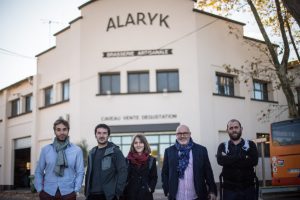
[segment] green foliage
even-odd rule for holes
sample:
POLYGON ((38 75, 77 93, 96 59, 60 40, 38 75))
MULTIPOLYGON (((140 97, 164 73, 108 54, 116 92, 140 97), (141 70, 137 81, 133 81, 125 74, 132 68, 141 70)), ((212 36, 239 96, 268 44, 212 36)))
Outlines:
POLYGON ((87 166, 88 154, 88 145, 86 139, 83 139, 78 143, 77 144, 81 149, 83 153, 84 163, 85 168, 87 166))

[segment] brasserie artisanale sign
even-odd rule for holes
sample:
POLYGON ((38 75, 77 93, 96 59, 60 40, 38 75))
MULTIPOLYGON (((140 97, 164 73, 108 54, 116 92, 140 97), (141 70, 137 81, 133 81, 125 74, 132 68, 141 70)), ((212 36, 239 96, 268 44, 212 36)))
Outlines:
POLYGON ((146 56, 163 55, 168 55, 172 54, 172 49, 151 49, 149 50, 141 50, 123 51, 117 51, 103 52, 103 56, 104 58, 119 57, 123 57, 140 56, 146 56))

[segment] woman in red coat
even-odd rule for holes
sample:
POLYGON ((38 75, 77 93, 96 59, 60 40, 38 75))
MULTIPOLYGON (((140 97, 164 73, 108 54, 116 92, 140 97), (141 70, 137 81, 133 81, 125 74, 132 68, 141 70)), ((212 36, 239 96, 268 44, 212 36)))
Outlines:
POLYGON ((125 188, 124 195, 124 199, 131 200, 153 200, 153 194, 157 181, 157 174, 156 159, 150 155, 151 151, 150 147, 145 136, 141 134, 137 134, 133 139, 127 158, 128 162, 128 173, 127 184, 125 188))

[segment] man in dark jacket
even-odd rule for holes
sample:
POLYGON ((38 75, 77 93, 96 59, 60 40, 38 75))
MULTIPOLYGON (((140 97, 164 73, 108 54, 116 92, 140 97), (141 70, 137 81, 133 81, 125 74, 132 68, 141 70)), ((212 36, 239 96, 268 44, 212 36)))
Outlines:
POLYGON ((228 142, 222 143, 218 146, 217 159, 219 165, 223 166, 222 175, 224 182, 222 185, 223 191, 223 200, 256 200, 255 182, 256 174, 255 176, 254 166, 256 166, 258 162, 258 154, 256 146, 253 141, 245 140, 241 138, 243 128, 238 120, 233 119, 228 122, 227 127, 227 131, 229 135, 230 139, 228 142))
POLYGON ((216 200, 217 190, 212 170, 208 156, 207 149, 199 144, 194 143, 191 137, 191 133, 189 129, 186 125, 181 125, 177 127, 176 134, 176 143, 165 150, 164 157, 162 172, 162 177, 163 189, 165 194, 169 200, 206 200, 209 198, 212 200, 216 200))
POLYGON ((125 159, 123 155, 118 146, 117 146, 111 142, 107 142, 110 134, 110 129, 107 125, 103 124, 98 124, 95 129, 95 136, 99 145, 95 147, 89 152, 87 170, 85 182, 85 195, 88 200, 116 200, 121 196, 126 183, 127 175, 127 167, 125 159))

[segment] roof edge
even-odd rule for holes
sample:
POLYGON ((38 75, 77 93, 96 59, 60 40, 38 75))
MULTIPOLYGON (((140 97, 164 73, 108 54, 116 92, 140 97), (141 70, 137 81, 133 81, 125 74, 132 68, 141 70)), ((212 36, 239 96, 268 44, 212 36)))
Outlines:
POLYGON ((70 25, 68 25, 68 26, 57 32, 52 35, 55 36, 56 36, 61 33, 69 29, 70 29, 70 25))
POLYGON ((196 12, 210 16, 221 19, 227 21, 238 24, 243 26, 247 25, 245 23, 234 20, 224 17, 214 14, 201 10, 194 8, 193 11, 196 12))
POLYGON ((46 53, 56 48, 56 46, 52 46, 54 47, 51 47, 48 49, 36 55, 35 57, 37 57, 41 56, 41 55, 46 53))
POLYGON ((99 1, 97 0, 91 0, 87 2, 78 7, 78 9, 80 9, 96 1, 99 1))
MULTIPOLYGON (((261 43, 266 44, 266 42, 265 41, 254 38, 253 38, 247 36, 243 36, 244 39, 252 40, 252 41, 261 43)), ((278 44, 274 44, 272 43, 273 46, 278 47, 280 46, 278 44)))
POLYGON ((70 25, 81 19, 84 19, 82 18, 84 17, 80 16, 74 19, 69 22, 70 25))
POLYGON ((0 88, 0 92, 1 92, 7 89, 15 86, 23 82, 28 80, 29 79, 33 79, 33 75, 32 75, 30 76, 29 76, 23 79, 12 84, 1 89, 0 88))

